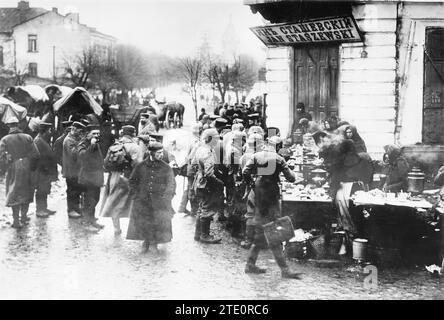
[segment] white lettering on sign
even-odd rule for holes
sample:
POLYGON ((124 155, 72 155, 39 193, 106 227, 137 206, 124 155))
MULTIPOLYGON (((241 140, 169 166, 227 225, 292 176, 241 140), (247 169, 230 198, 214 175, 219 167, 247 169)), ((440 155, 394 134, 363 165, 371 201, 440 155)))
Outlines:
POLYGON ((347 16, 345 17, 327 18, 297 23, 287 24, 280 24, 265 26, 254 27, 250 28, 255 35, 266 45, 288 45, 306 43, 335 42, 362 42, 361 36, 353 16, 347 16))

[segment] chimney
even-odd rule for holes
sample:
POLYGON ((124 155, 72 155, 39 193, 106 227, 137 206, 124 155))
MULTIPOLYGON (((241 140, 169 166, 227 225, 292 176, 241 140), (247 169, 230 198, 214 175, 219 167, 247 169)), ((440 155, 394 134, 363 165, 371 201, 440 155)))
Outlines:
POLYGON ((57 15, 58 13, 58 8, 56 7, 52 7, 52 12, 56 13, 57 15))
POLYGON ((78 23, 79 23, 79 13, 70 13, 66 14, 66 17, 69 18, 74 21, 78 23))
POLYGON ((19 1, 18 4, 18 9, 22 10, 27 9, 29 9, 29 2, 27 1, 19 1))

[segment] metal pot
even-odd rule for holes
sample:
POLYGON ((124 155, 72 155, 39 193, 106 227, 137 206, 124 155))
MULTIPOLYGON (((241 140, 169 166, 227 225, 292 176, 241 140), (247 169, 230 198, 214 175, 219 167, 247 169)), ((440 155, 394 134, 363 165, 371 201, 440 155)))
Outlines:
POLYGON ((313 169, 315 170, 311 170, 310 175, 311 180, 317 185, 321 185, 326 181, 327 177, 327 171, 326 171, 322 169, 313 169))
POLYGON ((416 194, 422 193, 424 189, 425 175, 419 168, 415 167, 413 167, 411 172, 408 173, 408 190, 406 191, 416 194))

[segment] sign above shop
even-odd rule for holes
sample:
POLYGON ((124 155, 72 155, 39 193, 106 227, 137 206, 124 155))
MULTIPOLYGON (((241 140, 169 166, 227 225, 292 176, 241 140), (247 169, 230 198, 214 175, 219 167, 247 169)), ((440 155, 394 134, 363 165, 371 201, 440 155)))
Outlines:
POLYGON ((250 28, 263 43, 268 46, 304 44, 320 43, 343 42, 361 42, 362 38, 355 20, 352 16, 342 16, 305 21, 297 23, 276 24, 265 26, 254 27, 250 28))

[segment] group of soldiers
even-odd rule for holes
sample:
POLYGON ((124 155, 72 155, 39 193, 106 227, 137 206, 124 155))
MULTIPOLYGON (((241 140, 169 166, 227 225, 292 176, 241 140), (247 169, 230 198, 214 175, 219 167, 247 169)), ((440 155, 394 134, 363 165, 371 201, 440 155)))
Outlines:
POLYGON ((208 128, 204 129, 205 121, 203 116, 200 121, 192 126, 193 137, 188 151, 186 176, 188 180, 188 189, 184 192, 180 206, 178 211, 196 216, 194 239, 203 243, 213 244, 220 243, 221 239, 210 232, 210 225, 216 215, 220 221, 226 221, 231 231, 232 236, 242 240, 242 246, 249 249, 245 273, 263 273, 267 271, 256 266, 256 261, 261 250, 270 248, 282 272, 282 277, 298 279, 300 275, 290 271, 282 252, 281 245, 268 244, 264 232, 263 225, 273 221, 280 216, 279 203, 279 176, 282 172, 288 181, 294 181, 295 177, 293 172, 289 169, 283 157, 277 153, 282 143, 280 137, 274 134, 268 134, 255 122, 249 122, 250 126, 246 129, 242 123, 235 122, 229 127, 227 119, 220 117, 215 119, 208 128), (192 209, 189 213, 186 207, 189 200, 192 209))

